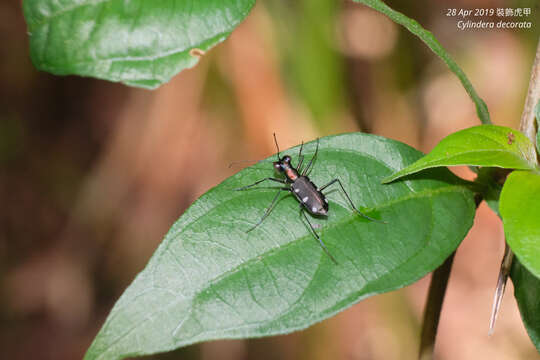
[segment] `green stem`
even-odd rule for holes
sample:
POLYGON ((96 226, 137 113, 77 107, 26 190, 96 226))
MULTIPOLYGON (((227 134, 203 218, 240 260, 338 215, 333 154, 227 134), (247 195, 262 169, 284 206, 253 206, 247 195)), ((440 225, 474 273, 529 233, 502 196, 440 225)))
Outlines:
POLYGON ((440 57, 461 82, 464 88, 475 104, 478 117, 483 124, 491 124, 489 112, 485 103, 479 96, 461 68, 457 64, 446 51, 433 34, 421 26, 418 22, 391 8, 380 0, 354 0, 388 16, 393 21, 403 26, 409 31, 425 43, 436 55, 440 57))
POLYGON ((444 298, 455 254, 454 251, 433 274, 430 284, 427 301, 424 313, 419 355, 419 360, 429 360, 434 358, 434 348, 437 330, 444 298))
POLYGON ((540 98, 540 38, 538 43, 534 62, 532 68, 528 91, 520 123, 520 131, 524 133, 533 143, 536 143, 535 114, 534 109, 540 98))
MULTIPOLYGON (((444 298, 455 254, 454 251, 433 274, 428 292, 428 297, 424 312, 421 335, 419 355, 419 360, 430 360, 434 359, 434 348, 438 326, 444 298)), ((475 195, 475 203, 477 208, 483 200, 482 195, 475 195)))

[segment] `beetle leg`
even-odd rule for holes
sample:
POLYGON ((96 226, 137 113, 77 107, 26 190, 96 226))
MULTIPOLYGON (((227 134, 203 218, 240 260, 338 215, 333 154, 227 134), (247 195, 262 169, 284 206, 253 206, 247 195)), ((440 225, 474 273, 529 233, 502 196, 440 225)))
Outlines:
POLYGON ((304 158, 304 156, 303 155, 299 155, 299 160, 297 168, 297 172, 301 174, 302 172, 302 166, 304 158))
POLYGON ((317 233, 305 213, 303 206, 302 207, 301 205, 300 210, 301 215, 303 215, 309 226, 311 230, 312 234, 319 243, 324 252, 325 252, 334 263, 334 264, 338 265, 337 261, 335 259, 330 253, 326 246, 317 233))
POLYGON ((319 145, 319 138, 317 138, 317 144, 315 153, 311 159, 307 166, 302 173, 302 177, 303 176, 309 175, 308 172, 309 171, 312 164, 318 153, 319 145))
POLYGON ((386 224, 387 222, 373 218, 365 214, 358 210, 354 204, 346 191, 343 186, 341 182, 338 178, 331 180, 328 184, 327 184, 323 186, 318 190, 322 192, 325 188, 326 188, 332 185, 337 182, 341 188, 351 206, 354 210, 356 212, 363 217, 367 219, 375 222, 382 223, 386 224))
POLYGON ((261 224, 264 220, 270 213, 278 199, 281 192, 282 191, 290 191, 290 188, 280 188, 276 194, 273 200, 270 205, 265 211, 265 212, 258 222, 253 226, 245 232, 247 233, 253 230, 261 224))
POLYGON ((304 144, 302 140, 301 146, 299 152, 298 158, 299 160, 297 167, 297 169, 298 173, 302 173, 302 166, 304 158, 304 156, 302 154, 303 146, 304 144))

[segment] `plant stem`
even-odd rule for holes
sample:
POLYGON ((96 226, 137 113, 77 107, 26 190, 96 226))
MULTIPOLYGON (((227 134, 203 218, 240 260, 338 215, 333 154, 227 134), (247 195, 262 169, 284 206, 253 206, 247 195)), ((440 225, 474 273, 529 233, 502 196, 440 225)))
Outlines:
MULTIPOLYGON (((421 335, 419 355, 419 360, 429 360, 434 359, 434 348, 438 325, 444 298, 455 254, 455 250, 436 271, 435 270, 431 279, 428 293, 428 297, 424 312, 421 335)), ((476 209, 484 199, 478 194, 475 198, 476 209)))
POLYGON ((495 291, 493 304, 492 309, 492 313, 490 319, 488 335, 492 335, 495 327, 495 323, 506 287, 506 285, 511 268, 514 256, 513 252, 512 252, 507 243, 505 245, 505 252, 501 264, 497 283, 495 291))
MULTIPOLYGON (((535 117, 534 109, 540 97, 540 39, 537 48, 535 58, 532 68, 528 91, 520 123, 520 129, 535 145, 536 141, 535 117)), ((514 254, 507 244, 505 244, 505 252, 501 264, 496 288, 494 296, 494 300, 489 327, 489 336, 494 332, 495 323, 505 291, 506 285, 510 272, 514 258, 514 254)))
POLYGON ((520 124, 520 131, 524 133, 535 145, 536 141, 536 136, 534 108, 540 98, 540 39, 537 48, 535 58, 532 68, 528 91, 520 124))
POLYGON ((455 253, 454 251, 437 270, 435 270, 432 276, 429 289, 427 302, 425 307, 421 337, 419 356, 419 360, 428 360, 433 358, 435 341, 440 315, 449 277, 451 270, 455 253))

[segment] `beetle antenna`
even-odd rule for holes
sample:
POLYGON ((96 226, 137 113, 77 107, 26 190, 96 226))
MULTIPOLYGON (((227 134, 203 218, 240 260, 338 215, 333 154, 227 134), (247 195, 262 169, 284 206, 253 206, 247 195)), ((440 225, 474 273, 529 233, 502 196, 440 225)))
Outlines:
POLYGON ((273 135, 275 143, 277 150, 278 161, 280 161, 281 160, 279 147, 278 144, 276 137, 276 135, 274 132, 273 135))
POLYGON ((257 163, 262 161, 260 160, 240 160, 238 161, 234 161, 229 164, 228 168, 230 168, 234 166, 243 163, 250 162, 257 163))

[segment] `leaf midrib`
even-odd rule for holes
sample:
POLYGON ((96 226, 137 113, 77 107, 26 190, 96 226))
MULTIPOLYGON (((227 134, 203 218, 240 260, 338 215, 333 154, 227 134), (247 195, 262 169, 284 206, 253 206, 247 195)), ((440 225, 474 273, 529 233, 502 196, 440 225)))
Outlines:
MULTIPOLYGON (((494 153, 502 152, 507 153, 519 160, 522 160, 519 162, 525 163, 529 165, 527 161, 519 156, 514 152, 510 151, 506 149, 480 149, 476 150, 470 150, 461 152, 457 154, 453 154, 443 159, 427 161, 423 164, 433 164, 439 162, 450 161, 448 160, 453 159, 459 156, 468 155, 472 153, 473 153, 496 152, 494 153)), ((460 165, 478 165, 476 164, 457 164, 460 165)), ((494 166, 492 167, 500 167, 498 166, 492 165, 494 166)))

